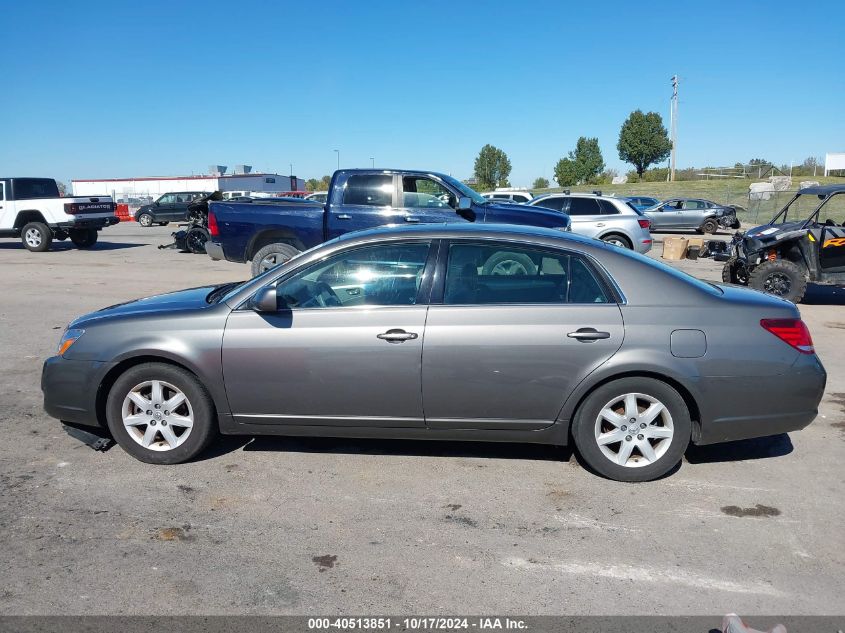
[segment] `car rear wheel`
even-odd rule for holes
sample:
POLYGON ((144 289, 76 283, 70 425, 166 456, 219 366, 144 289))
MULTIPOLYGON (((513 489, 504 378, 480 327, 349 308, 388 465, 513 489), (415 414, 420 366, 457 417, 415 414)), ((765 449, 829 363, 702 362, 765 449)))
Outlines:
POLYGON ((153 218, 151 214, 147 213, 143 213, 138 216, 137 220, 140 225, 144 227, 148 227, 152 226, 153 222, 153 218))
POLYGON ((679 463, 691 437, 691 422, 688 408, 679 393, 666 383, 650 378, 631 377, 617 380, 603 385, 591 393, 580 406, 575 417, 572 430, 576 446, 582 458, 591 469, 604 476, 618 481, 635 482, 649 481, 667 474, 679 463))
POLYGON ((748 275, 745 266, 738 263, 736 258, 732 256, 725 264, 722 271, 722 281, 726 283, 742 285, 748 285, 748 275))
POLYGON ((213 401, 195 375, 182 368, 163 363, 145 363, 129 369, 116 380, 109 392, 106 408, 108 426, 114 438, 126 452, 141 461, 154 464, 175 464, 185 462, 202 452, 218 434, 213 401))
POLYGON ((30 222, 23 227, 21 234, 21 238, 25 248, 32 252, 43 252, 49 250, 51 244, 53 239, 53 234, 49 226, 41 222, 30 222))
POLYGON ((252 264, 251 268, 253 277, 258 275, 278 265, 287 261, 301 252, 290 244, 280 243, 273 243, 265 246, 257 251, 252 260, 252 264))
POLYGON ((708 234, 714 234, 718 232, 719 227, 718 222, 714 219, 708 219, 702 224, 701 229, 702 232, 708 234))
POLYGON ((617 234, 610 234, 600 238, 606 242, 623 248, 632 249, 633 247, 630 241, 624 236, 617 234))
POLYGON ((778 259, 771 261, 765 261, 752 270, 749 276, 749 285, 753 288, 786 299, 795 303, 799 303, 806 292, 807 282, 803 268, 788 260, 778 259))
POLYGON ((84 249, 92 247, 98 241, 98 231, 95 229, 71 229, 69 232, 70 239, 77 248, 84 249))

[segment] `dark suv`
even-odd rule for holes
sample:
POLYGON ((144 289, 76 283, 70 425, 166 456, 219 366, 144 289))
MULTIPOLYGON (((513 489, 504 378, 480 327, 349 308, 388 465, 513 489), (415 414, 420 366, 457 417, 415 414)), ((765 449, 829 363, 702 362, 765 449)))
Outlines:
POLYGON ((152 203, 141 207, 135 212, 135 220, 144 227, 148 227, 156 223, 163 226, 172 221, 188 221, 188 207, 191 202, 198 198, 209 195, 209 192, 196 192, 174 192, 163 194, 159 199, 152 203))

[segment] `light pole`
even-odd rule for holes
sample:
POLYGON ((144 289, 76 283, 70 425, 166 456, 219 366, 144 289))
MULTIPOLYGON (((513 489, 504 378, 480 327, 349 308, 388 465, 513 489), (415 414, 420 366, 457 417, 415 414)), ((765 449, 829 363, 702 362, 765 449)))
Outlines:
POLYGON ((374 168, 374 157, 370 157, 371 162, 372 164, 372 168, 374 168))
POLYGON ((339 171, 340 167, 340 156, 339 149, 335 149, 333 150, 337 155, 337 168, 339 171))

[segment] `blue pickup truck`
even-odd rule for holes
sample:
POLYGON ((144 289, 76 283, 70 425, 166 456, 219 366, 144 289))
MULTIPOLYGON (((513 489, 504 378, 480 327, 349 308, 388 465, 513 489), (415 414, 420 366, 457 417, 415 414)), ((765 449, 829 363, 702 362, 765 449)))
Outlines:
POLYGON ((460 222, 489 222, 528 225, 569 230, 570 218, 559 211, 487 200, 461 182, 449 176, 432 172, 404 170, 349 169, 334 172, 325 204, 287 201, 277 203, 267 200, 248 202, 208 201, 208 226, 210 237, 204 248, 212 259, 252 263, 252 274, 256 275, 289 259, 304 250, 349 232, 389 224, 460 222))

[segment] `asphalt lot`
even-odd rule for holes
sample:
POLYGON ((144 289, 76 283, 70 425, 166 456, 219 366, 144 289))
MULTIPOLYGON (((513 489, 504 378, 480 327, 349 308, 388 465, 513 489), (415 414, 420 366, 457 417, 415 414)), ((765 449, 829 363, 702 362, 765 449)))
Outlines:
MULTIPOLYGON (((167 242, 173 227, 143 229, 133 224, 105 229, 95 250, 78 252, 65 241, 51 253, 30 254, 15 240, 0 240, 0 428, 5 448, 0 455, 0 614, 426 614, 489 613, 554 614, 845 614, 845 537, 843 531, 845 440, 845 292, 814 288, 802 310, 830 378, 819 418, 800 434, 691 449, 682 467, 669 478, 646 484, 620 484, 585 472, 568 449, 465 443, 308 439, 227 438, 200 461, 170 468, 140 464, 117 448, 100 454, 64 434, 59 423, 42 413, 39 382, 42 360, 53 353, 64 325, 81 313, 137 297, 188 287, 247 278, 248 267, 154 247, 167 242)), ((720 279, 720 263, 684 261, 680 267, 705 279, 720 279)))

